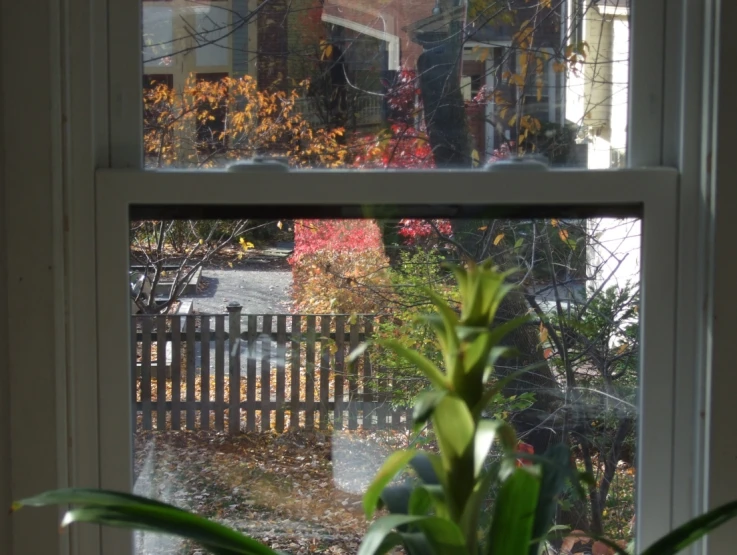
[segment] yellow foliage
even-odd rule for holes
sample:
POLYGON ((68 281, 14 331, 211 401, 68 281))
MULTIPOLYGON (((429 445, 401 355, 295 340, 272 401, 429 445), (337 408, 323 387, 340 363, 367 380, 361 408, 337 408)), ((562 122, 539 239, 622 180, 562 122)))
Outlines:
POLYGON ((342 129, 331 130, 313 127, 298 110, 299 95, 306 90, 308 83, 303 82, 291 92, 258 90, 254 79, 248 75, 240 78, 226 77, 217 82, 197 81, 191 76, 181 91, 174 91, 162 83, 144 91, 144 145, 147 165, 158 167, 215 167, 263 153, 286 157, 291 166, 336 168, 344 165, 349 152, 339 139, 344 134, 342 129))
POLYGON ((319 313, 380 313, 392 295, 391 281, 387 270, 389 263, 383 248, 363 251, 323 251, 306 255, 300 263, 292 266, 294 282, 293 287, 293 296, 296 309, 304 312, 319 313), (362 270, 356 271, 356 266, 362 270))
POLYGON ((509 83, 512 85, 520 86, 520 87, 524 86, 525 82, 523 75, 515 74, 509 78, 509 83))

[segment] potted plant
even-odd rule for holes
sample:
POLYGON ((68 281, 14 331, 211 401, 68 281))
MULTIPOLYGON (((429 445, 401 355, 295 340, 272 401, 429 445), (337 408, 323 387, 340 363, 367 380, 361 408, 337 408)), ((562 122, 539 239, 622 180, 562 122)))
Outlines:
MULTIPOLYGON (((436 311, 422 318, 434 329, 445 368, 441 369, 422 355, 392 340, 381 343, 420 369, 432 387, 418 396, 413 414, 416 427, 431 423, 437 440, 439 453, 408 449, 390 454, 363 497, 363 506, 368 519, 382 506, 390 513, 373 521, 360 547, 359 555, 381 554, 396 546, 403 546, 409 555, 539 555, 551 533, 558 496, 569 484, 579 488, 583 477, 570 463, 570 451, 561 443, 541 455, 520 452, 513 428, 502 420, 483 417, 487 405, 516 374, 499 379, 493 370, 499 359, 510 354, 510 348, 501 344, 506 334, 527 322, 526 316, 494 326, 497 309, 505 295, 513 288, 506 273, 499 273, 487 264, 453 268, 461 297, 460 315, 441 298, 428 290, 436 311), (495 493, 489 526, 481 528, 481 517, 487 493, 493 486, 495 493), (393 484, 394 479, 408 467, 413 469, 415 478, 402 484, 393 484), (488 454, 495 443, 502 455, 489 464, 488 454)), ((51 491, 16 503, 14 507, 71 504, 61 524, 84 522, 168 533, 193 540, 213 554, 272 555, 276 552, 255 540, 219 524, 164 503, 124 493, 83 489, 51 491)), ((732 502, 699 517, 678 528, 641 553, 645 555, 668 555, 679 551, 737 514, 737 502, 732 502)), ((604 538, 597 538, 620 555, 628 553, 622 547, 604 538)), ((350 356, 353 361, 367 348, 365 344, 350 356)))

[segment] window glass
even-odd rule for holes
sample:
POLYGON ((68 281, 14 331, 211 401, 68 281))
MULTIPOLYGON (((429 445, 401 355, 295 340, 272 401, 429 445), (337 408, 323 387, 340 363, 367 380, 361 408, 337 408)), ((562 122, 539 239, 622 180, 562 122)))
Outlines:
MULTIPOLYGON (((130 219, 130 272, 133 343, 132 395, 135 423, 135 491, 185 507, 256 536, 273 547, 292 553, 354 553, 367 526, 360 503, 362 493, 388 452, 411 443, 421 449, 435 450, 433 430, 410 433, 412 398, 427 386, 416 369, 373 346, 351 367, 346 355, 365 339, 395 338, 442 365, 428 329, 411 325, 415 316, 429 311, 428 287, 452 302, 458 298, 446 264, 492 259, 518 286, 501 306, 498 323, 529 313, 532 321, 509 338, 517 354, 498 364, 493 381, 520 368, 534 367, 510 383, 488 408, 488 416, 511 421, 525 448, 539 454, 560 441, 571 447, 575 464, 594 475, 596 482, 581 500, 572 491, 561 497, 554 523, 624 541, 633 537, 639 341, 640 220, 636 219, 568 218, 502 219, 478 215, 450 220, 395 210, 393 216, 376 219, 292 219, 293 212, 281 219, 200 220, 130 219)), ((196 548, 174 539, 138 534, 138 554, 196 552, 196 548)))
POLYGON ((172 82, 159 82, 158 94, 149 97, 161 107, 144 106, 160 114, 154 127, 147 126, 144 142, 146 168, 215 168, 259 156, 276 156, 297 168, 391 168, 400 169, 474 167, 518 155, 535 155, 555 166, 602 168, 621 166, 626 148, 629 60, 629 0, 513 0, 505 3, 489 0, 217 0, 143 0, 143 34, 142 57, 144 75, 171 71, 172 82), (209 147, 201 148, 201 106, 220 106, 209 147), (198 82, 202 74, 219 75, 218 81, 198 82))

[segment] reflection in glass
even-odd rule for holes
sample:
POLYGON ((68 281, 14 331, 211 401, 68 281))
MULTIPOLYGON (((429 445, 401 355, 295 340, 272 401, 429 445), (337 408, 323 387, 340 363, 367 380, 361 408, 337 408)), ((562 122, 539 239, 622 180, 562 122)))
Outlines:
MULTIPOLYGON (((417 370, 375 345, 350 366, 347 354, 367 339, 397 339, 443 366, 428 329, 411 325, 415 317, 430 310, 428 288, 452 302, 459 298, 447 265, 492 259, 518 287, 502 304, 498 323, 529 313, 531 321, 508 338, 517 353, 496 366, 496 380, 521 368, 531 368, 512 381, 488 407, 488 414, 510 421, 528 450, 540 453, 559 441, 571 446, 577 466, 594 474, 596 481, 583 500, 570 493, 561 498, 555 523, 625 541, 633 536, 639 337, 640 220, 633 219, 479 219, 148 220, 131 222, 131 299, 136 491, 186 507, 250 533, 287 552, 354 553, 366 526, 360 503, 361 493, 388 453, 411 442, 420 449, 435 449, 433 430, 411 433, 411 400, 427 386, 417 370)), ((195 550, 171 540, 141 534, 137 542, 138 553, 180 553, 195 550)))
POLYGON ((293 166, 303 168, 398 168, 473 167, 517 155, 542 154, 552 165, 591 168, 621 167, 626 146, 629 58, 629 0, 380 0, 143 0, 143 66, 146 76, 167 76, 144 82, 144 147, 147 167, 219 167, 238 160, 267 155, 286 157, 293 166))

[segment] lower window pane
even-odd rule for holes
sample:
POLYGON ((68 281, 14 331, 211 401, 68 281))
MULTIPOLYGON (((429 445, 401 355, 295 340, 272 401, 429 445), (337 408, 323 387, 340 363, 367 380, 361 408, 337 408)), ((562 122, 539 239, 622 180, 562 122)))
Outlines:
MULTIPOLYGON (((515 287, 499 306, 496 325, 527 314, 530 321, 506 337, 514 353, 497 363, 490 384, 520 370, 486 408, 486 417, 508 420, 518 434, 520 450, 540 454, 559 442, 570 447, 575 465, 595 477, 582 499, 571 489, 560 496, 553 524, 561 525, 554 547, 572 547, 572 530, 603 534, 622 543, 633 538, 639 337, 640 222, 636 219, 390 219, 158 220, 130 221, 133 385, 135 432, 135 492, 189 509, 247 533, 280 550, 292 553, 355 553, 367 526, 360 498, 387 455, 406 445, 435 452, 437 445, 433 429, 412 432, 412 402, 429 384, 416 368, 373 343, 351 366, 347 355, 366 340, 396 340, 442 367, 444 363, 428 326, 413 322, 431 310, 429 289, 458 309, 459 290, 447 265, 492 260, 515 287)), ((170 537, 138 534, 137 553, 196 553, 199 547, 170 537)), ((495 493, 490 491, 487 506, 493 508, 495 493)))

